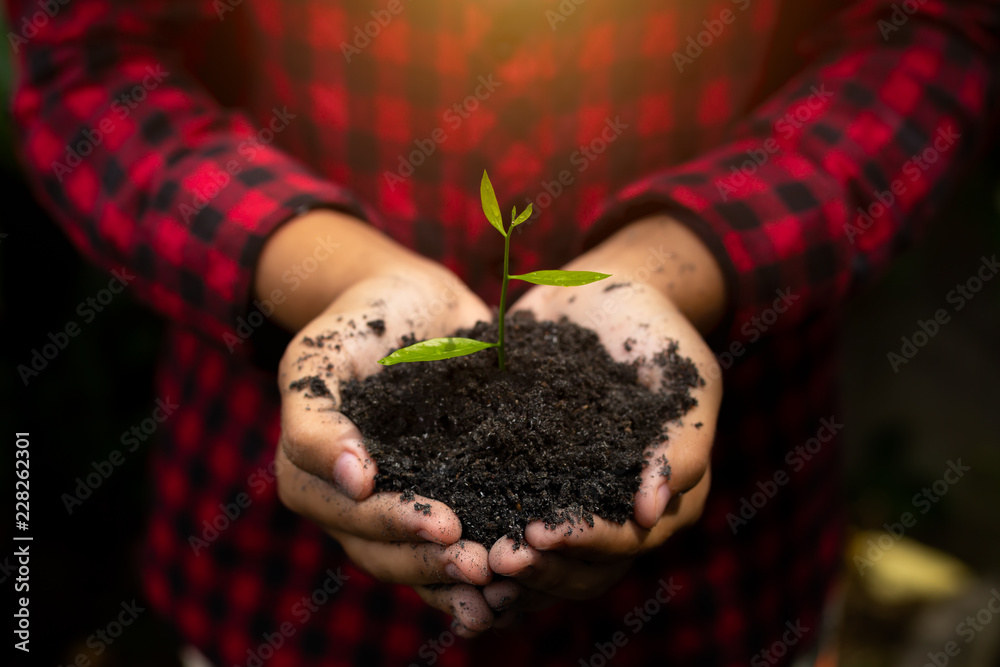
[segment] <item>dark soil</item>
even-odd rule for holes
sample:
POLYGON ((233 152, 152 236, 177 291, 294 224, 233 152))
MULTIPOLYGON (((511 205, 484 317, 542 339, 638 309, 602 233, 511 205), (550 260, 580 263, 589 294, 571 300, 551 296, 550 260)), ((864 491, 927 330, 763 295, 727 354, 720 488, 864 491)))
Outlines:
POLYGON ((290 384, 290 388, 297 391, 308 389, 309 392, 308 397, 326 397, 332 395, 323 379, 318 376, 309 376, 298 380, 290 384))
MULTIPOLYGON (((632 516, 639 474, 645 465, 656 465, 668 477, 670 463, 663 457, 648 462, 647 448, 664 439, 663 425, 684 415, 696 403, 689 390, 703 383, 691 361, 676 354, 676 344, 656 355, 653 361, 665 370, 659 391, 654 392, 637 383, 637 364, 617 363, 610 358, 594 332, 571 323, 536 322, 530 314, 518 313, 508 321, 507 372, 499 372, 493 350, 439 362, 400 364, 342 387, 343 411, 366 436, 365 444, 377 464, 376 491, 399 492, 412 501, 415 494, 441 501, 453 509, 463 523, 463 538, 489 545, 506 535, 523 544, 524 527, 533 519, 552 525, 567 524, 568 531, 581 520, 592 524, 594 514, 621 524, 632 516)), ((456 335, 495 342, 498 326, 480 322, 473 330, 457 331, 456 335)), ((305 377, 299 387, 321 396, 324 389, 305 377)), ((415 511, 430 512, 429 506, 415 502, 415 511)))

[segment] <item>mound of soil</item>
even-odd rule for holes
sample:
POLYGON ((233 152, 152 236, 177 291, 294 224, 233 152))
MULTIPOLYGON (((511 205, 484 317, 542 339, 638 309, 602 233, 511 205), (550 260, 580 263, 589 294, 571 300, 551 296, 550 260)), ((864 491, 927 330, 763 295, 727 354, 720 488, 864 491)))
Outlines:
MULTIPOLYGON (((691 361, 678 355, 674 344, 653 358, 663 370, 661 385, 655 392, 637 383, 637 363, 615 363, 592 331, 569 322, 537 322, 529 313, 518 313, 508 320, 507 372, 500 373, 493 350, 438 362, 399 364, 342 388, 342 410, 366 436, 365 445, 377 464, 376 492, 400 492, 409 500, 416 494, 444 502, 455 511, 463 524, 463 537, 489 546, 503 535, 522 543, 526 524, 539 519, 550 525, 592 523, 594 515, 621 523, 631 517, 641 469, 647 465, 658 465, 662 475, 669 476, 669 463, 663 458, 650 462, 646 449, 664 438, 663 425, 684 415, 696 402, 689 390, 703 383, 691 361)), ((495 342, 498 324, 480 322, 475 328, 455 333, 459 336, 495 342)), ((430 511, 429 506, 414 502, 416 511, 430 511)))

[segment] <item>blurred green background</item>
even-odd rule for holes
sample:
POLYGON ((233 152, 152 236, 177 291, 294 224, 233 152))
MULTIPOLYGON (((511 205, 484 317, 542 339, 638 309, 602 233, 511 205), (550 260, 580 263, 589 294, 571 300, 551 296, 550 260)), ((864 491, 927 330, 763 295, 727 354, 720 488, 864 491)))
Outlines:
MULTIPOLYGON (((875 530, 914 509, 913 495, 942 476, 949 460, 960 459, 973 468, 906 535, 955 558, 957 565, 934 552, 900 564, 909 548, 893 549, 880 575, 859 577, 846 554, 843 612, 835 618, 838 664, 866 666, 923 665, 928 651, 939 651, 969 610, 979 609, 1000 581, 1000 405, 997 377, 1000 361, 1000 279, 991 282, 907 364, 894 374, 885 357, 938 308, 946 307, 945 294, 974 273, 982 257, 1000 252, 1000 154, 995 150, 921 245, 901 258, 885 279, 854 301, 847 315, 843 385, 848 507, 852 529, 875 530), (897 586, 887 598, 885 576, 897 586)), ((58 497, 116 446, 121 433, 149 416, 153 406, 152 375, 163 322, 127 297, 117 298, 27 390, 13 370, 47 335, 65 325, 65 313, 107 284, 107 276, 84 262, 32 198, 12 158, 10 124, 6 108, 0 116, 0 157, 5 203, 0 242, 0 313, 5 340, 0 356, 6 369, 0 389, 6 434, 21 424, 46 424, 46 433, 32 443, 36 538, 33 563, 32 604, 36 665, 70 662, 92 632, 112 618, 121 601, 141 596, 134 563, 142 532, 147 487, 145 447, 126 459, 127 474, 114 474, 72 517, 67 515, 58 497)), ((177 642, 169 627, 147 612, 94 665, 176 665, 177 642)), ((1000 665, 1000 615, 951 665, 1000 665)), ((11 84, 9 49, 0 49, 0 98, 7 100, 11 84)))

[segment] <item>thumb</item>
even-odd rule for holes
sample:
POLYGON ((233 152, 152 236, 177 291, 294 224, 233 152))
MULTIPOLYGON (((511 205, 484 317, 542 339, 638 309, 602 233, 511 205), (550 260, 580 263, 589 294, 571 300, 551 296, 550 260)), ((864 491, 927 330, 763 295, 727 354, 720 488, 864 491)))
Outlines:
POLYGON ((363 446, 362 436, 355 424, 342 414, 332 410, 320 411, 316 400, 306 397, 304 392, 285 393, 282 402, 282 416, 280 446, 289 460, 297 467, 334 485, 341 493, 354 500, 361 500, 371 495, 375 484, 376 465, 363 446))
POLYGON ((640 487, 635 497, 634 514, 637 524, 650 530, 664 513, 670 501, 697 485, 707 473, 710 463, 711 447, 714 436, 714 421, 699 415, 699 405, 680 421, 669 424, 667 429, 668 439, 653 449, 647 465, 641 474, 640 487))

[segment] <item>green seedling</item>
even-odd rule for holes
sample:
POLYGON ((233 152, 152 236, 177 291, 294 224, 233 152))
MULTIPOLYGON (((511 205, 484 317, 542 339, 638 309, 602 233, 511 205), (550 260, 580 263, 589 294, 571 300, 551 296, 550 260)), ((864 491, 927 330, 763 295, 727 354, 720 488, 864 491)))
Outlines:
POLYGON ((407 362, 432 361, 469 355, 485 349, 497 348, 498 364, 501 371, 506 370, 505 355, 505 317, 508 282, 513 279, 540 285, 561 286, 580 286, 609 278, 610 274, 585 271, 543 270, 517 275, 509 275, 510 238, 514 228, 529 219, 532 213, 532 204, 528 204, 527 208, 518 215, 515 206, 512 211, 510 227, 505 230, 498 202, 488 175, 484 170, 480 189, 483 212, 490 223, 504 238, 504 260, 502 286, 498 316, 499 320, 498 342, 490 343, 467 338, 453 337, 429 339, 401 349, 379 360, 380 364, 387 366, 407 362))

